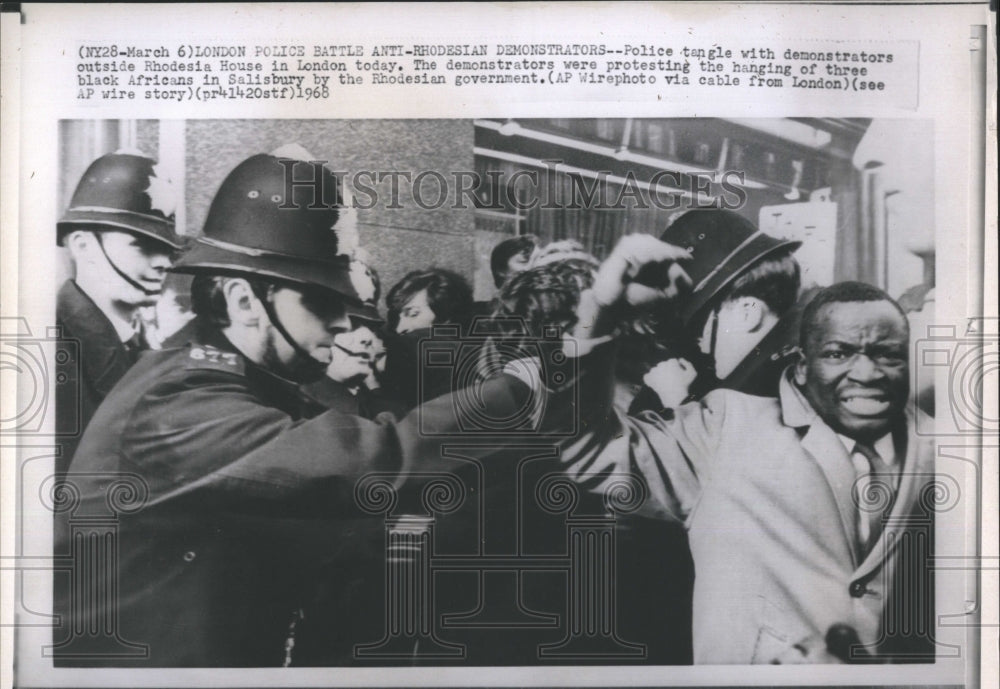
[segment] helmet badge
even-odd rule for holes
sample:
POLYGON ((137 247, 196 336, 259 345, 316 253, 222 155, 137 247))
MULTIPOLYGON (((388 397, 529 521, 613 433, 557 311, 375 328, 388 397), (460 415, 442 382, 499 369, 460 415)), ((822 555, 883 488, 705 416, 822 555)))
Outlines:
POLYGON ((149 178, 149 185, 146 192, 150 199, 150 205, 152 209, 161 211, 166 218, 174 215, 176 207, 176 197, 174 193, 172 180, 164 174, 160 164, 152 165, 152 174, 149 178))
POLYGON ((350 263, 350 271, 349 275, 351 283, 359 297, 362 301, 367 302, 374 300, 377 289, 370 270, 364 263, 358 260, 352 260, 350 263))

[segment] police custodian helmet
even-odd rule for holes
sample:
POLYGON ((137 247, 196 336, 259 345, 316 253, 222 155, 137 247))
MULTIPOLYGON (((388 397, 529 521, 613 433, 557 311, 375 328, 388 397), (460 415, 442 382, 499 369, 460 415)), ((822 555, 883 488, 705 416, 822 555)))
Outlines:
POLYGON ((172 182, 159 170, 156 161, 138 151, 121 150, 101 157, 90 165, 80 180, 66 212, 57 224, 57 240, 61 244, 66 235, 77 229, 124 231, 149 237, 175 249, 183 249, 184 240, 175 233, 175 210, 177 199, 172 182))
POLYGON ((750 221, 733 211, 721 209, 689 210, 671 224, 660 237, 661 241, 690 250, 692 258, 682 264, 692 283, 692 291, 680 305, 682 321, 687 324, 707 305, 746 270, 762 259, 781 251, 793 252, 801 246, 800 241, 775 238, 762 232, 750 221))
POLYGON ((262 277, 328 289, 343 298, 349 315, 373 321, 380 321, 376 306, 377 286, 372 271, 360 262, 338 252, 338 238, 334 229, 342 209, 337 177, 296 145, 267 154, 257 154, 245 160, 229 173, 211 203, 202 234, 171 270, 182 273, 262 277), (293 151, 291 155, 282 155, 284 150, 293 151))

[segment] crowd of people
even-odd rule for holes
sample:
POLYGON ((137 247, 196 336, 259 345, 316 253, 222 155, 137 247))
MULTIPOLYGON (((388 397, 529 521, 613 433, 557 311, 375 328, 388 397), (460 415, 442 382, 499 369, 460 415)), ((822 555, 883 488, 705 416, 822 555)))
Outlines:
MULTIPOLYGON (((496 245, 489 261, 497 291, 492 299, 476 302, 467 277, 432 265, 408 273, 383 296, 376 269, 359 253, 342 253, 336 229, 344 208, 313 203, 311 185, 287 186, 282 155, 258 154, 240 163, 218 188, 200 235, 182 242, 152 160, 135 151, 101 156, 85 173, 58 227, 58 241, 71 255, 76 273, 58 292, 57 317, 64 337, 79 342, 76 378, 60 388, 56 423, 68 433, 56 472, 81 498, 73 518, 104 515, 109 487, 122 475, 142 482, 143 507, 117 515, 117 568, 56 581, 56 609, 67 617, 54 640, 56 663, 114 666, 264 666, 359 663, 357 647, 380 638, 384 607, 385 539, 381 520, 361 510, 354 490, 366 474, 386 475, 404 500, 433 475, 496 476, 487 467, 517 461, 525 429, 557 450, 530 475, 561 473, 600 502, 614 476, 641 480, 649 497, 635 513, 617 515, 615 624, 619 638, 642 645, 644 661, 657 664, 923 661, 933 658, 932 633, 886 622, 902 596, 930 615, 928 589, 896 582, 924 564, 896 545, 934 472, 928 441, 915 435, 909 393, 908 322, 898 304, 879 288, 852 282, 803 291, 795 255, 800 243, 769 236, 735 211, 690 209, 665 228, 662 236, 626 235, 602 262, 574 242, 515 236, 496 245), (169 271, 191 276, 192 321, 153 347, 137 315, 157 302, 169 271), (445 449, 484 419, 499 420, 470 465, 445 449), (447 354, 448 365, 431 365, 427 342, 447 354), (541 360, 555 341, 565 367, 541 360), (148 652, 120 652, 123 640, 148 652)), ((475 538, 470 553, 519 553, 517 524, 531 491, 517 475, 485 484, 479 509, 459 510, 439 523, 439 552, 475 538)), ((468 625, 454 640, 468 648, 464 660, 479 664, 538 664, 536 638, 468 625)), ((510 591, 517 608, 564 610, 564 588, 517 577, 510 591)), ((480 583, 443 592, 432 618, 476 609, 480 583)), ((56 521, 57 554, 78 554, 73 521, 64 513, 56 521)), ((545 546, 566 549, 557 529, 545 546)))

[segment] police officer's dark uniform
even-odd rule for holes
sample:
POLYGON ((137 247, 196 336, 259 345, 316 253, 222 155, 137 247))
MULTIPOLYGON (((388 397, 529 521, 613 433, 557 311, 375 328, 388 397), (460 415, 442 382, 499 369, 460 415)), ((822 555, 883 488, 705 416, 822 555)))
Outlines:
MULTIPOLYGON (((650 644, 651 661, 672 664, 691 663, 691 599, 694 573, 685 531, 681 524, 629 515, 619 521, 620 569, 623 578, 621 609, 626 617, 625 628, 641 640, 650 644), (676 614, 663 615, 664 609, 676 614)), ((692 259, 682 264, 692 283, 692 291, 679 305, 678 317, 685 328, 704 322, 704 315, 720 303, 731 284, 756 263, 775 254, 795 251, 802 242, 772 238, 739 214, 726 210, 697 210, 686 213, 669 226, 660 237, 662 241, 691 250, 692 259)), ((717 379, 712 371, 700 371, 688 400, 698 399, 718 387, 755 395, 777 397, 781 372, 796 359, 799 311, 786 314, 724 380, 717 379)), ((630 415, 652 410, 663 416, 672 417, 673 410, 664 409, 656 393, 643 385, 629 409, 630 415)), ((708 363, 713 355, 707 355, 700 361, 708 363)))
MULTIPOLYGON (((92 657, 90 642, 107 651, 107 641, 73 637, 57 641, 56 651, 78 664, 173 666, 275 666, 285 662, 284 644, 292 615, 311 589, 311 577, 340 536, 334 517, 360 515, 353 496, 355 479, 372 471, 399 473, 440 467, 442 435, 421 435, 428 423, 442 431, 458 428, 455 404, 447 398, 432 402, 397 423, 380 423, 329 411, 307 419, 297 386, 243 357, 217 329, 213 336, 184 348, 150 353, 129 371, 98 411, 77 452, 69 476, 83 497, 74 514, 80 518, 107 513, 106 492, 119 475, 141 483, 148 495, 143 508, 119 515, 118 613, 117 638, 148 646, 148 657, 92 657)), ((295 187, 290 209, 285 207, 284 168, 274 156, 257 155, 241 163, 224 181, 209 210, 203 235, 175 269, 193 273, 241 276, 322 287, 337 295, 353 311, 364 310, 347 257, 338 256, 333 226, 337 218, 337 207, 314 207, 311 187, 295 187)), ((523 406, 528 387, 505 375, 485 384, 483 398, 497 419, 523 406)), ((103 608, 84 597, 79 624, 100 626, 103 608)), ((106 573, 82 586, 106 587, 106 573)), ((324 172, 331 198, 337 182, 324 172)))
POLYGON ((344 414, 355 415, 370 419, 374 418, 381 412, 391 412, 390 405, 384 404, 378 392, 367 389, 363 385, 356 389, 352 389, 346 385, 328 378, 322 380, 308 385, 302 386, 301 391, 307 404, 311 402, 316 404, 323 408, 337 411, 344 414))
MULTIPOLYGON (((56 463, 57 473, 65 473, 81 435, 102 400, 148 346, 138 333, 131 341, 123 342, 109 319, 73 280, 69 279, 61 287, 57 296, 56 318, 63 340, 59 348, 61 357, 68 358, 62 369, 68 376, 56 384, 56 421, 62 452, 56 463)), ((174 215, 154 206, 149 190, 155 173, 155 161, 143 156, 126 153, 114 153, 103 156, 92 163, 79 182, 68 209, 57 225, 57 237, 60 244, 68 233, 81 229, 98 233, 109 230, 126 232, 155 240, 171 252, 182 249, 182 239, 175 234, 174 215)))

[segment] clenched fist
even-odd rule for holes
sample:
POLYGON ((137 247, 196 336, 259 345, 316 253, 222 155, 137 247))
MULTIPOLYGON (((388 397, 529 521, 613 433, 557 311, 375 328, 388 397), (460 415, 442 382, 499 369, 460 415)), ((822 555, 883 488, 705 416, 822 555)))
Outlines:
POLYGON ((637 234, 624 236, 609 256, 600 266, 593 288, 594 297, 601 307, 615 306, 624 296, 624 301, 631 305, 638 305, 676 296, 683 285, 691 285, 690 279, 677 262, 690 259, 690 253, 685 249, 665 243, 650 235, 637 234), (660 275, 659 286, 642 282, 636 280, 642 268, 655 264, 663 264, 663 271, 654 271, 660 275))

